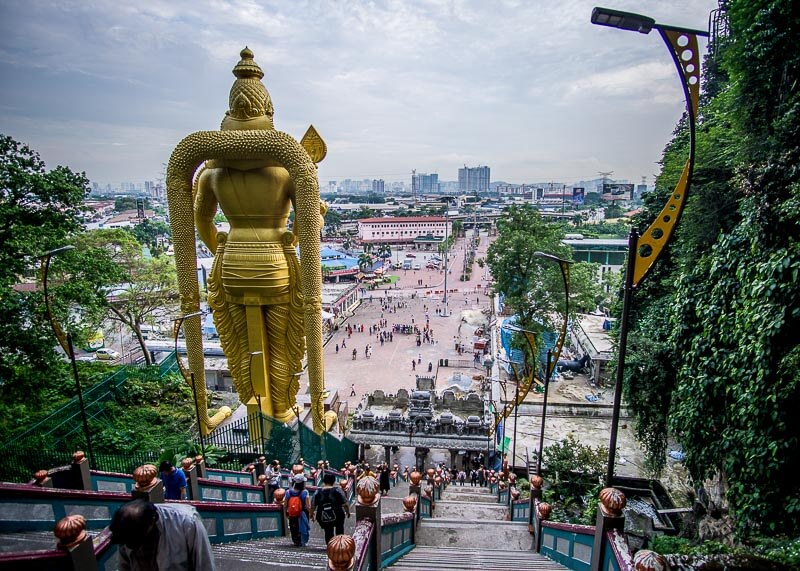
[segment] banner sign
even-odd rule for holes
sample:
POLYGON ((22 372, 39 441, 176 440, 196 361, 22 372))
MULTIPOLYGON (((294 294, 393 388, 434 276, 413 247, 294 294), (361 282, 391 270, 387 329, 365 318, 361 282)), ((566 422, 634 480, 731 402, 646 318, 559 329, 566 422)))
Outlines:
POLYGON ((603 183, 602 188, 602 193, 601 198, 606 201, 621 200, 631 200, 634 186, 633 184, 609 183, 603 183))

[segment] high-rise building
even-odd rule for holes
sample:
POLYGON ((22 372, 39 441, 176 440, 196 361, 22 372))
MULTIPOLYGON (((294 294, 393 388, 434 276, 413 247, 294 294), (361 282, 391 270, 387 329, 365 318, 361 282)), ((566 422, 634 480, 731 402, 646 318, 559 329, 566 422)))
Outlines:
POLYGON ((488 192, 490 183, 490 168, 487 166, 480 166, 472 168, 465 166, 459 169, 459 192, 488 192))
POLYGON ((431 173, 429 174, 423 173, 412 175, 412 188, 419 193, 437 193, 440 191, 440 187, 437 173, 431 173))
POLYGON ((383 179, 372 179, 372 192, 375 193, 384 194, 385 190, 385 183, 383 179))

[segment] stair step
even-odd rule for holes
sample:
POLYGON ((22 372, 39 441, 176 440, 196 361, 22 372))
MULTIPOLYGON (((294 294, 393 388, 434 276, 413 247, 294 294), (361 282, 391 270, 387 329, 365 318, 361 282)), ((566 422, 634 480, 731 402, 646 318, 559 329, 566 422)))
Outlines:
POLYGON ((287 571, 300 571, 325 569, 327 562, 327 556, 324 544, 324 539, 311 538, 307 546, 298 548, 293 546, 289 537, 282 537, 240 542, 235 542, 212 545, 216 569, 220 571, 263 571, 267 561, 274 565, 273 569, 279 569, 287 571))
POLYGON ((416 542, 418 546, 435 546, 485 549, 486 550, 509 549, 516 551, 529 551, 532 546, 532 539, 526 523, 505 521, 466 521, 462 518, 454 519, 433 518, 422 520, 416 536, 416 542))
POLYGON ((505 521, 508 517, 509 511, 508 507, 504 505, 484 503, 444 500, 440 500, 436 502, 433 520, 449 519, 467 522, 480 521, 505 521))
POLYGON ((448 500, 470 502, 484 504, 492 504, 499 505, 496 496, 479 494, 473 495, 466 493, 446 493, 442 495, 442 500, 448 500))
POLYGON ((479 570, 484 571, 488 569, 499 571, 511 570, 516 571, 520 569, 550 571, 562 571, 567 568, 538 554, 528 551, 483 550, 448 547, 432 547, 418 546, 389 567, 395 569, 427 571, 438 568, 449 569, 457 569, 466 571, 479 570))

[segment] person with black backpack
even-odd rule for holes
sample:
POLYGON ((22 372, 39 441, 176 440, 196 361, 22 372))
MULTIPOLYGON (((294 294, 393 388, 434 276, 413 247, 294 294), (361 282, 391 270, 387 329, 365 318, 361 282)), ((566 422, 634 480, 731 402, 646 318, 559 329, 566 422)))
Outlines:
POLYGON ((324 531, 326 545, 336 535, 343 534, 345 514, 348 519, 351 515, 349 505, 342 489, 335 486, 336 478, 335 473, 327 472, 323 475, 323 485, 313 496, 314 518, 324 531))

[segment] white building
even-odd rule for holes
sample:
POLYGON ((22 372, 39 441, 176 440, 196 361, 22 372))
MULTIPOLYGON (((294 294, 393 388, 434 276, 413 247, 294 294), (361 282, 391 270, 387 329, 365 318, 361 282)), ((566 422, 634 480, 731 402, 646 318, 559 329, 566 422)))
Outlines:
POLYGON ((443 238, 447 235, 452 234, 452 222, 443 217, 396 217, 392 218, 370 218, 358 220, 358 237, 362 243, 402 243, 411 244, 417 238, 430 236, 434 238, 443 238))

